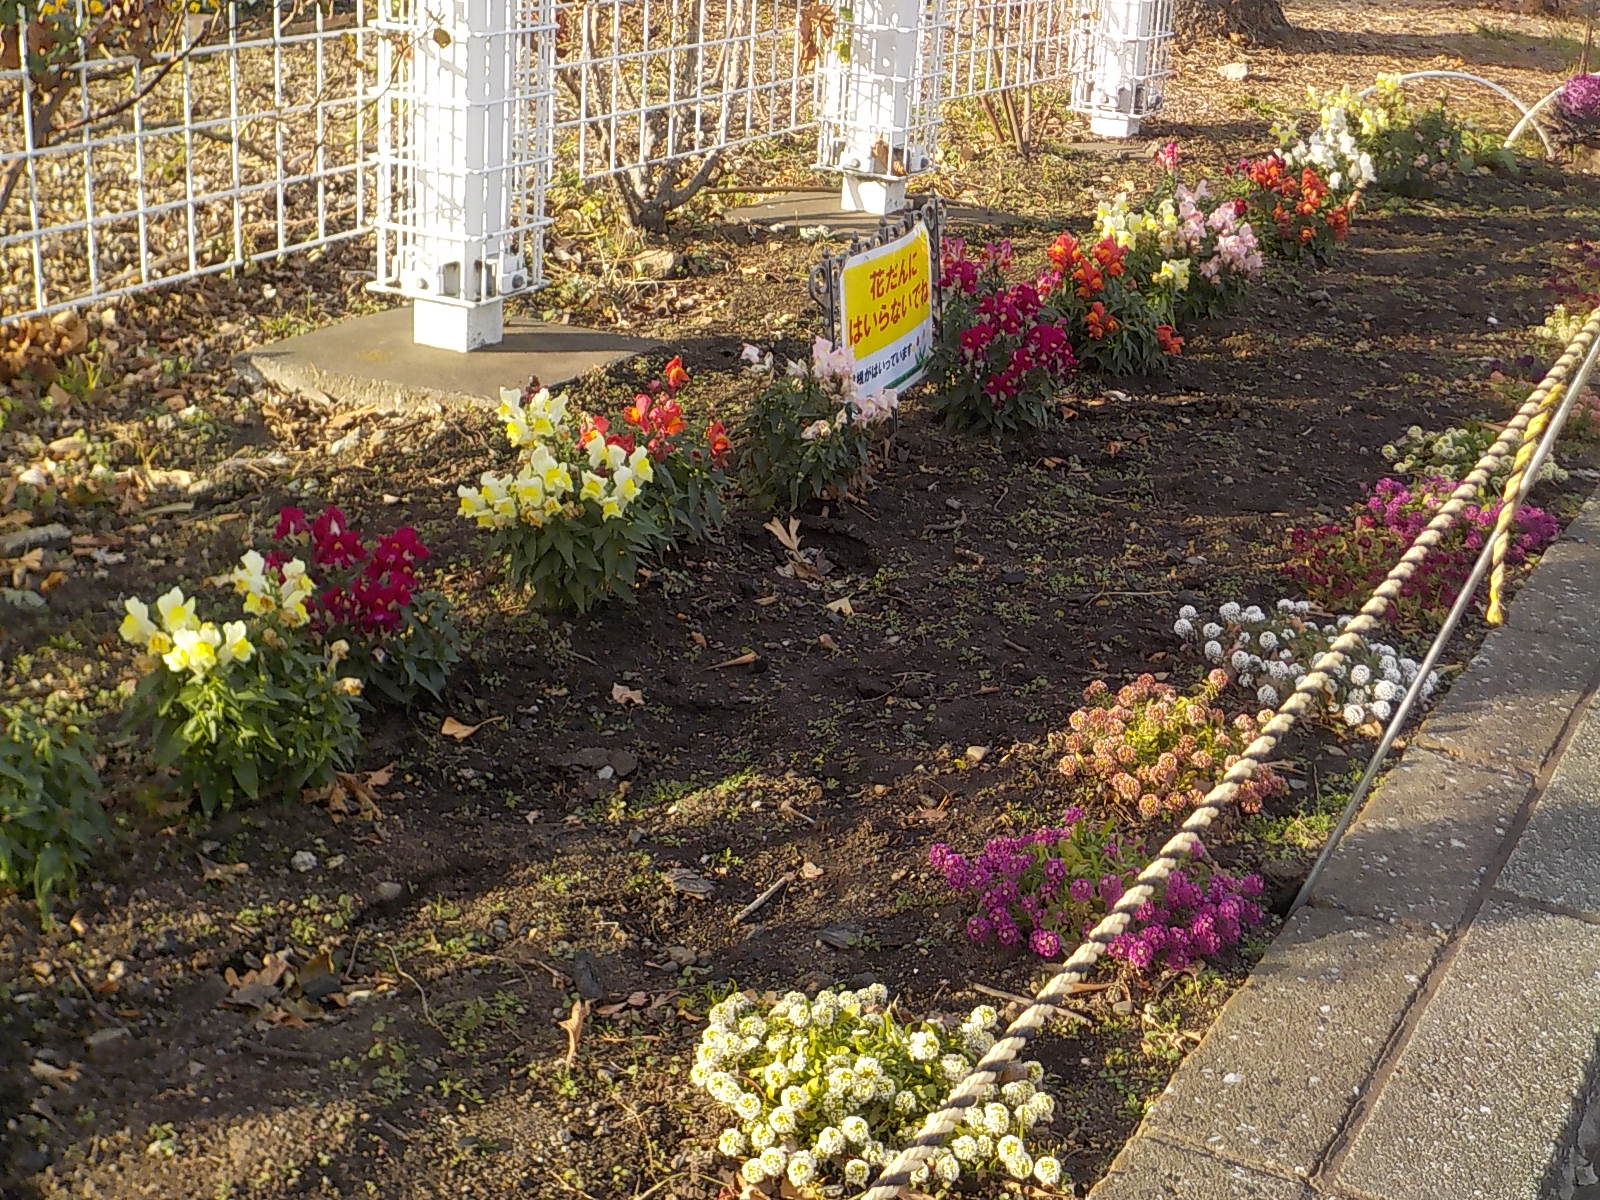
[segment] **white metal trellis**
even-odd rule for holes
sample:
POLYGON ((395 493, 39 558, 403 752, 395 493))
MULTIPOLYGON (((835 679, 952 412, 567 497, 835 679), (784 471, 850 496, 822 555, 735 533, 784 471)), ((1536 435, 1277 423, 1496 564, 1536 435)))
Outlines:
POLYGON ((1121 138, 1136 135, 1143 119, 1157 111, 1161 105, 1163 82, 1171 73, 1170 49, 1173 36, 1174 0, 1076 0, 1068 72, 1072 81, 1074 108, 1089 117, 1091 132, 1101 136, 1121 138))
MULTIPOLYGON (((0 107, 15 117, 0 124, 0 319, 44 314, 363 235, 370 228, 369 145, 362 101, 372 77, 362 0, 306 0, 249 10, 232 3, 215 13, 172 24, 149 46, 83 40, 74 53, 43 66, 14 53, 0 60, 0 107)), ((77 19, 87 32, 95 23, 78 0, 77 19)), ((0 48, 29 37, 24 24, 16 38, 0 35, 0 48)))
POLYGON ((501 341, 504 297, 543 285, 542 231, 547 222, 545 199, 551 163, 551 61, 555 24, 551 0, 381 0, 379 70, 396 82, 378 97, 377 288, 414 298, 413 340, 419 344, 464 351, 501 341))

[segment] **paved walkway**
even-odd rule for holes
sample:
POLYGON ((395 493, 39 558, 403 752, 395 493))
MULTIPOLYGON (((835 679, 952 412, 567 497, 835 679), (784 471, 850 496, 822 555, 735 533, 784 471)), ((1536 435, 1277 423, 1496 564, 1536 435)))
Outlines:
POLYGON ((1600 500, 1592 500, 1513 600, 1508 626, 1491 632, 1476 659, 1418 731, 1400 764, 1371 797, 1329 865, 1311 904, 1296 915, 1190 1057, 1091 1197, 1097 1200, 1599 1200, 1600 1106, 1589 1107, 1600 1059, 1600 669, 1600 500))

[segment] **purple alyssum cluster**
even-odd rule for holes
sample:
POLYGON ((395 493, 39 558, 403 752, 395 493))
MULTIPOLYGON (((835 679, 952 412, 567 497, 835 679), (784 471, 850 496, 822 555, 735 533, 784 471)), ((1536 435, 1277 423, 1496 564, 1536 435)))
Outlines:
MULTIPOLYGON (((967 921, 966 932, 974 942, 996 942, 1006 947, 1024 944, 1042 958, 1056 958, 1070 951, 1123 895, 1142 867, 1144 846, 1119 837, 1113 824, 1088 822, 1081 807, 1068 808, 1060 824, 1022 835, 991 838, 971 859, 940 843, 930 848, 929 859, 952 889, 976 898, 979 910, 967 921)), ((1133 928, 1110 943, 1110 955, 1139 969, 1155 967, 1181 969, 1237 943, 1243 930, 1260 923, 1264 913, 1255 901, 1264 891, 1260 876, 1237 878, 1206 863, 1203 848, 1196 844, 1194 864, 1172 874, 1157 900, 1142 905, 1135 914, 1133 928)))
POLYGON ((1265 889, 1261 876, 1253 874, 1238 878, 1222 870, 1191 866, 1187 871, 1177 870, 1168 878, 1161 898, 1144 903, 1134 914, 1134 927, 1110 941, 1108 954, 1138 969, 1161 968, 1180 971, 1203 959, 1212 958, 1241 939, 1244 931, 1261 923, 1265 914, 1257 901, 1265 889))

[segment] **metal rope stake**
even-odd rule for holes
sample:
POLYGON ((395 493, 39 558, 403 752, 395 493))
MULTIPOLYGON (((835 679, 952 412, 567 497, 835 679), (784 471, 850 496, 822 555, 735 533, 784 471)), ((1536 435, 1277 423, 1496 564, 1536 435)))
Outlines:
MULTIPOLYGON (((1473 568, 1422 661, 1417 674, 1391 717, 1360 781, 1347 802, 1338 821, 1289 908, 1289 916, 1309 902, 1317 882, 1373 784, 1388 753, 1459 620, 1469 608, 1486 571, 1494 557, 1497 542, 1491 538, 1480 551, 1473 568)), ((1515 498, 1507 498, 1503 511, 1520 509, 1596 363, 1600 356, 1600 338, 1592 344, 1578 373, 1566 390, 1565 395, 1537 446, 1525 473, 1519 478, 1515 498)))
POLYGON ((1112 939, 1126 930, 1135 912, 1191 851, 1199 836, 1235 800, 1238 787, 1249 780, 1299 718, 1320 702, 1334 670, 1365 644, 1363 635, 1380 627, 1403 586, 1489 481, 1495 467, 1521 443, 1525 431, 1554 388, 1565 384, 1572 369, 1600 343, 1600 308, 1596 308, 1576 337, 1475 467, 1459 485, 1341 633, 1334 639, 1236 763, 1209 792, 1111 910, 1040 989, 1032 1003, 952 1091, 942 1107, 927 1116, 919 1133, 886 1167, 878 1182, 860 1196, 860 1200, 896 1200, 911 1182, 911 1176, 946 1141, 966 1114, 1046 1023, 1074 985, 1085 981, 1112 939))

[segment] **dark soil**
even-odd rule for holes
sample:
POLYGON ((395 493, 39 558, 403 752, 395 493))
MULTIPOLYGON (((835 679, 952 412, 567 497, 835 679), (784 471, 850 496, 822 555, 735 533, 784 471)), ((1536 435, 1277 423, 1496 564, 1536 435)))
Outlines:
MULTIPOLYGON (((1193 330, 1175 378, 1085 392, 1058 430, 1003 447, 945 433, 912 401, 866 501, 800 515, 820 577, 795 579, 761 512, 737 511, 720 541, 653 574, 636 599, 579 620, 543 621, 503 585, 453 511, 452 489, 499 458, 498 429, 485 414, 396 417, 387 441, 340 460, 318 456, 345 429, 311 401, 271 396, 208 431, 213 456, 258 442, 305 453, 293 472, 376 528, 413 522, 437 552, 442 585, 462 610, 471 645, 444 704, 374 715, 363 769, 389 771, 372 818, 287 803, 192 826, 128 793, 118 810, 131 835, 64 925, 44 934, 20 902, 0 907, 0 1042, 12 1152, 6 1197, 715 1197, 727 1168, 707 1149, 720 1123, 685 1075, 706 1007, 732 985, 780 990, 881 979, 909 1010, 951 1010, 1035 989, 1041 964, 965 943, 964 916, 924 865, 935 840, 962 847, 1057 816, 1073 796, 1043 748, 1092 680, 1152 672, 1185 686, 1201 673, 1169 631, 1177 607, 1293 594, 1276 572, 1287 530, 1339 512, 1383 473, 1376 449, 1408 427, 1510 412, 1485 381, 1487 360, 1516 356, 1552 301, 1541 285, 1566 243, 1594 230, 1600 197, 1594 181, 1533 167, 1516 179, 1480 179, 1439 200, 1370 205, 1334 267, 1260 287, 1244 311, 1193 330), (289 952, 293 986, 241 990, 274 951, 289 952), (786 872, 793 882, 742 923, 735 916, 786 872), (440 736, 446 716, 478 728, 463 741, 440 736), (558 1026, 578 1005, 588 1014, 576 1039, 558 1026), (614 702, 617 683, 643 694, 641 706, 614 702)), ((1060 1103, 1050 1132, 1080 1186, 1095 1180, 1258 951, 1197 974, 1140 982, 1114 974, 1037 1045, 1060 1103)), ((87 571, 52 592, 50 623, 10 630, 18 686, 108 687, 122 668, 95 650, 114 651, 107 601, 217 570, 266 533, 279 504, 303 495, 280 481, 241 484, 178 518, 110 521, 133 554, 100 580, 87 571)), ((734 411, 741 341, 801 347, 814 325, 802 284, 816 249, 706 227, 684 237, 721 265, 677 285, 717 294, 716 316, 662 317, 685 353, 697 406, 734 411)), ((1281 908, 1314 849, 1316 827, 1366 746, 1317 729, 1291 746, 1293 791, 1272 813, 1225 830, 1216 852, 1264 869, 1281 908)), ((651 362, 582 382, 580 400, 615 410, 651 362)), ((1570 510, 1586 474, 1541 502, 1570 510)), ((1017 239, 1037 254, 1049 233, 1017 239)))

